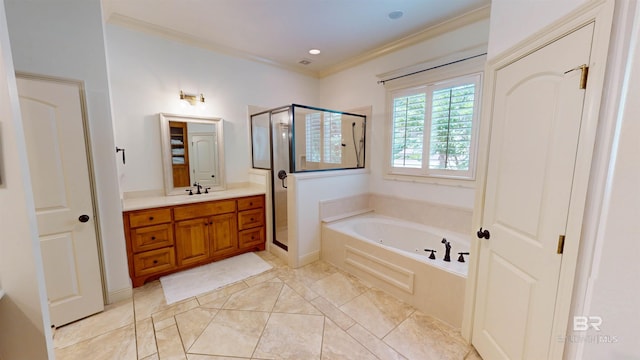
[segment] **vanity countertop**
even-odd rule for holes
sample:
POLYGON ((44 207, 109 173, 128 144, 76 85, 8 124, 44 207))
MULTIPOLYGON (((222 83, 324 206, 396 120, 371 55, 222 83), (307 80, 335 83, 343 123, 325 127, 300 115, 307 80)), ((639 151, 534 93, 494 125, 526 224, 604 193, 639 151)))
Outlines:
POLYGON ((241 187, 220 191, 215 191, 208 194, 192 195, 151 196, 128 198, 122 200, 123 211, 128 211, 153 208, 210 201, 265 194, 265 190, 264 186, 256 185, 241 187))

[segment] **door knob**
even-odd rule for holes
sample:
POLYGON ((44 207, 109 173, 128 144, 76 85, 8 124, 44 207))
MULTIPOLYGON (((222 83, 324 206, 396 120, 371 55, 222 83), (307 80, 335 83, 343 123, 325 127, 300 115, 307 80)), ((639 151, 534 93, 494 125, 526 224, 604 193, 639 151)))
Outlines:
POLYGON ((490 232, 486 229, 483 230, 482 227, 478 230, 477 235, 477 237, 481 239, 484 238, 488 240, 489 238, 490 240, 490 232))
POLYGON ((79 216, 78 220, 83 223, 89 222, 90 218, 88 215, 84 214, 80 216, 79 216))

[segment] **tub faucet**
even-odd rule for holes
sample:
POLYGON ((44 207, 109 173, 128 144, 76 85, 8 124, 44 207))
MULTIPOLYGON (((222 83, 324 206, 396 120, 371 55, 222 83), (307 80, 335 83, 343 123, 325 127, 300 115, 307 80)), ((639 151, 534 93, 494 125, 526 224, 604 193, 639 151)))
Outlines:
POLYGON ((450 255, 451 247, 450 242, 445 239, 447 238, 443 238, 441 242, 441 243, 445 244, 445 255, 443 259, 443 261, 448 262, 450 262, 450 255))

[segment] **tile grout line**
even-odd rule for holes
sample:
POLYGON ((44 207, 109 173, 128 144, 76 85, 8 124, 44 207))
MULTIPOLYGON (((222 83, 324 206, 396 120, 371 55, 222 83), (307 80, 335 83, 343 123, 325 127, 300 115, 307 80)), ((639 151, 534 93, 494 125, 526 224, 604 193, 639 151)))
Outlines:
POLYGON ((285 285, 284 282, 283 283, 277 298, 272 307, 271 306, 271 311, 269 311, 269 315, 267 319, 259 337, 253 349, 251 356, 251 358, 253 358, 263 336, 267 325, 269 322, 273 313, 273 309, 274 309, 277 302, 282 294, 285 285))
POLYGON ((257 340, 255 345, 254 345, 252 353, 250 358, 254 358, 256 354, 255 354, 264 334, 267 324, 268 324, 272 314, 273 313, 269 312, 269 315, 261 331, 261 333, 257 340))

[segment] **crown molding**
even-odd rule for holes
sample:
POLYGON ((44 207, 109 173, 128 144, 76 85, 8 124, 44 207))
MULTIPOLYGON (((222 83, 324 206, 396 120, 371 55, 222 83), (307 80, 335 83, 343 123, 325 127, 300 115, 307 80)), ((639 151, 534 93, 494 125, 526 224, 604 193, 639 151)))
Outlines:
POLYGON ((165 38, 171 40, 184 43, 192 46, 214 51, 234 57, 241 58, 295 72, 316 78, 318 77, 318 73, 313 71, 302 69, 296 67, 283 64, 279 62, 250 53, 209 41, 202 38, 198 37, 144 21, 133 18, 117 13, 113 13, 109 18, 108 23, 153 35, 165 38))
POLYGON ((427 40, 476 22, 489 18, 491 5, 487 5, 441 23, 437 24, 405 37, 369 51, 363 54, 329 67, 328 69, 321 71, 315 71, 303 69, 262 57, 198 37, 161 26, 129 17, 118 13, 112 13, 107 22, 114 25, 120 26, 197 47, 210 50, 228 55, 253 61, 316 78, 323 78, 391 53, 427 40))
POLYGON ((322 78, 339 72, 366 62, 427 40, 476 22, 483 20, 488 19, 490 15, 490 5, 486 5, 482 7, 471 11, 446 21, 424 29, 420 31, 367 52, 361 55, 340 63, 318 73, 318 77, 322 78))

